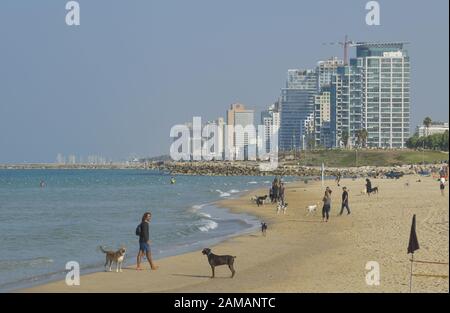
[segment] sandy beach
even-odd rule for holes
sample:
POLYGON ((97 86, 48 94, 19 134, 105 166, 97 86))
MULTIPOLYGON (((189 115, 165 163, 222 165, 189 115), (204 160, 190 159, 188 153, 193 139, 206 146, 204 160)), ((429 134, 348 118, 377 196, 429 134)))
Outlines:
MULTIPOLYGON (((252 191, 238 198, 221 201, 219 205, 235 212, 245 212, 258 216, 268 224, 267 236, 263 237, 260 232, 234 237, 211 248, 215 254, 229 254, 237 256, 235 261, 236 275, 232 280, 226 266, 216 268, 216 279, 210 279, 211 270, 206 257, 198 251, 162 259, 157 262, 160 267, 157 271, 150 271, 147 263, 144 271, 137 272, 133 267, 125 268, 123 273, 103 272, 81 275, 81 286, 67 286, 63 280, 19 291, 21 292, 409 292, 409 280, 410 264, 407 249, 412 216, 417 215, 417 232, 420 248, 415 254, 415 259, 449 263, 449 201, 447 188, 443 197, 440 193, 438 182, 430 177, 422 177, 419 183, 416 176, 407 176, 398 180, 373 179, 372 184, 380 189, 379 195, 369 196, 360 194, 364 186, 364 179, 343 179, 340 185, 349 187, 351 215, 338 216, 342 189, 332 180, 325 183, 333 189, 331 216, 329 223, 322 223, 320 208, 315 215, 306 216, 306 206, 320 202, 324 189, 319 182, 297 182, 286 185, 286 198, 289 205, 286 215, 277 215, 274 205, 267 204, 259 208, 249 200, 252 194, 268 194, 267 190, 252 191), (377 261, 380 266, 380 285, 367 286, 365 265, 370 261, 377 261)), ((449 292, 449 278, 413 277, 413 292, 449 292)), ((448 275, 448 265, 415 264, 414 273, 448 275)))

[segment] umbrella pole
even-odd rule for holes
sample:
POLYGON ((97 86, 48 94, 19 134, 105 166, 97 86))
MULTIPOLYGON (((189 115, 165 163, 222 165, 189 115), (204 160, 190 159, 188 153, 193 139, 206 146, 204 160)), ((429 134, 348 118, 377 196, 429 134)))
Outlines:
POLYGON ((412 291, 412 282, 413 270, 414 254, 413 252, 412 255, 411 261, 410 276, 410 294, 412 291))

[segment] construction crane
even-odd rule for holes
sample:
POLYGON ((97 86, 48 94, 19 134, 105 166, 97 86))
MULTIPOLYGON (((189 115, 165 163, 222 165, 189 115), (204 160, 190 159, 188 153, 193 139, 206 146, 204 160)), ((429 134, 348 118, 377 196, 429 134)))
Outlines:
POLYGON ((353 47, 360 46, 365 44, 367 43, 360 42, 356 42, 349 40, 347 35, 345 35, 345 38, 344 42, 337 42, 323 43, 323 45, 327 45, 327 44, 331 45, 335 45, 338 44, 343 46, 344 50, 344 65, 348 65, 348 49, 349 47, 353 47))
MULTIPOLYGON (((345 35, 345 40, 342 42, 337 42, 323 43, 323 45, 336 45, 338 44, 343 46, 344 52, 344 65, 348 65, 348 48, 350 47, 354 47, 367 45, 374 44, 387 44, 385 43, 367 42, 357 42, 350 40, 349 40, 347 35, 345 35)), ((386 43, 388 44, 409 44, 409 42, 392 42, 390 43, 386 43)))

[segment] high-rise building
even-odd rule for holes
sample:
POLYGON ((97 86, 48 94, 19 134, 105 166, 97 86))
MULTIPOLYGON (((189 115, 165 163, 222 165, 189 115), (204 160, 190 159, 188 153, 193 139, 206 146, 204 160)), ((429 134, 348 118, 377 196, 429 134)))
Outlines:
POLYGON ((239 131, 240 126, 244 129, 251 124, 254 128, 254 110, 250 110, 246 109, 244 105, 239 103, 233 103, 227 113, 227 124, 229 128, 228 134, 225 135, 228 137, 227 143, 227 147, 230 151, 226 152, 231 156, 233 156, 237 159, 247 158, 249 145, 256 145, 256 134, 254 134, 254 138, 255 142, 252 142, 252 139, 247 132, 239 131))
POLYGON ((69 155, 68 158, 68 164, 76 164, 76 156, 74 155, 69 155))
POLYGON ((361 68, 363 92, 362 93, 362 104, 365 109, 364 115, 365 127, 368 133, 368 146, 373 147, 402 148, 406 147, 406 142, 410 134, 410 62, 408 54, 404 47, 404 43, 368 43, 357 47, 357 66, 361 68))
POLYGON ((353 146, 356 144, 356 135, 358 131, 364 127, 364 121, 362 101, 361 100, 362 88, 361 69, 355 65, 354 59, 349 65, 339 67, 336 74, 332 79, 330 102, 331 140, 332 145, 336 147, 353 146), (348 138, 347 142, 344 141, 348 138))
POLYGON ((349 65, 338 67, 336 75, 332 76, 331 93, 331 130, 333 146, 340 146, 344 144, 343 140, 348 136, 348 145, 355 145, 358 129, 366 129, 368 134, 367 143, 368 147, 404 148, 409 135, 410 122, 410 68, 409 57, 402 43, 360 43, 357 47, 356 58, 351 59, 349 65))
POLYGON ((323 87, 320 93, 315 96, 314 122, 314 139, 315 147, 325 147, 330 148, 323 142, 323 138, 322 130, 322 126, 326 123, 328 123, 328 127, 331 119, 330 110, 330 100, 331 102, 330 93, 330 87, 323 87))
POLYGON ((213 135, 214 137, 214 143, 212 151, 207 152, 212 155, 210 156, 216 160, 223 160, 224 156, 224 140, 225 122, 223 117, 219 117, 217 120, 209 121, 203 126, 203 130, 206 127, 211 127, 211 129, 205 130, 209 133, 209 137, 205 138, 202 137, 202 148, 206 140, 210 140, 213 135), (216 132, 213 134, 211 133, 216 132))
POLYGON ((219 117, 215 122, 218 128, 218 132, 217 137, 218 135, 217 141, 218 147, 217 145, 218 159, 224 159, 224 152, 225 146, 224 146, 225 126, 225 121, 223 117, 219 117))
POLYGON ((319 90, 320 90, 325 87, 329 87, 331 85, 332 77, 332 76, 336 74, 337 70, 338 67, 343 66, 343 61, 341 60, 336 57, 333 57, 323 61, 318 61, 316 70, 318 79, 318 86, 319 90))
POLYGON ((61 164, 65 164, 66 162, 64 155, 63 155, 60 153, 58 153, 56 159, 56 163, 61 164))
POLYGON ((269 153, 271 148, 273 135, 278 133, 280 125, 280 114, 278 111, 278 103, 271 105, 268 110, 261 112, 261 123, 264 127, 264 132, 262 135, 264 139, 265 146, 264 147, 264 152, 269 153))
POLYGON ((314 106, 315 96, 318 90, 317 75, 315 71, 311 70, 304 70, 292 69, 288 71, 286 87, 281 90, 280 113, 280 118, 279 149, 286 151, 300 149, 304 146, 304 141, 307 134, 307 130, 305 122, 314 114, 314 106))

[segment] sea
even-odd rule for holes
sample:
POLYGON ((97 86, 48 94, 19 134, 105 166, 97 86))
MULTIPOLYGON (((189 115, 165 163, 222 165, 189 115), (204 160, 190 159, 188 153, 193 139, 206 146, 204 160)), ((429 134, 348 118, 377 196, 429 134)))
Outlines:
MULTIPOLYGON (((73 261, 79 262, 81 275, 104 270, 105 257, 98 247, 115 250, 123 246, 127 248, 125 266, 134 264, 138 248, 138 240, 135 230, 144 212, 149 211, 153 214, 150 229, 152 253, 155 259, 198 250, 237 235, 256 230, 261 222, 255 216, 233 213, 214 204, 219 200, 236 197, 249 190, 260 187, 270 187, 273 176, 176 176, 176 183, 172 184, 170 174, 152 170, 144 170, 28 169, 20 170, 6 169, 0 172, 0 292, 8 292, 56 280, 64 279, 67 272, 66 263, 73 261)), ((294 177, 284 177, 285 182, 293 181, 294 177)))

